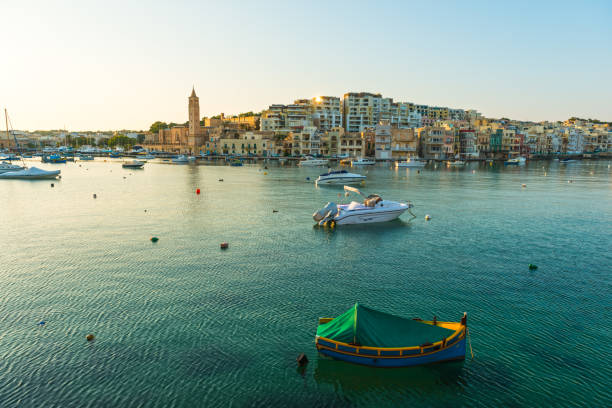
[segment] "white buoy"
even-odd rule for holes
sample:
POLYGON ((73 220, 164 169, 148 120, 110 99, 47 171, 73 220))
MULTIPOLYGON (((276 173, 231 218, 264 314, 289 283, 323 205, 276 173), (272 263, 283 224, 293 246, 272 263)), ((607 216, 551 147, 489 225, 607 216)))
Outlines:
POLYGON ((429 221, 431 218, 432 217, 428 214, 426 215, 425 216, 425 220, 429 221))

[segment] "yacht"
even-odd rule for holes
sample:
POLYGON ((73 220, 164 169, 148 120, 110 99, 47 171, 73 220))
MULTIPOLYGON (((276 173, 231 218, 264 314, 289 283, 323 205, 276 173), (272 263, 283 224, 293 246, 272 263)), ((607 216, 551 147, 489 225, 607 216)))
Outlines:
POLYGON ((348 186, 344 186, 344 191, 356 193, 363 197, 363 202, 352 201, 350 204, 336 204, 331 202, 321 209, 313 214, 313 219, 321 226, 327 226, 334 227, 335 225, 358 224, 392 221, 414 206, 409 201, 407 203, 385 200, 377 194, 373 194, 366 196, 358 189, 348 186))
POLYGON ((32 168, 14 171, 10 171, 6 172, 0 174, 0 179, 29 179, 33 180, 40 179, 54 179, 58 177, 60 173, 60 170, 48 171, 40 169, 36 167, 30 167, 32 168))
POLYGON ((376 161, 375 160, 359 158, 359 159, 351 161, 351 165, 354 166, 371 165, 375 165, 376 163, 376 161))
POLYGON ((124 162, 122 165, 123 168, 135 168, 139 169, 143 167, 145 164, 145 162, 143 161, 132 160, 130 161, 124 162))
POLYGON ((184 155, 180 155, 173 158, 172 157, 172 162, 176 164, 185 164, 189 162, 188 158, 184 155))
POLYGON ((409 158, 405 161, 401 162, 402 161, 396 162, 395 163, 395 167, 398 168, 404 167, 405 168, 421 168, 425 166, 427 162, 423 160, 421 160, 417 158, 409 158))
POLYGON ((324 159, 316 159, 312 157, 307 156, 304 160, 302 160, 297 164, 300 166, 306 167, 319 166, 324 166, 328 164, 328 160, 324 159))
POLYGON ((318 185, 323 184, 353 184, 360 183, 366 179, 366 176, 360 175, 361 174, 350 173, 345 170, 341 170, 339 171, 331 171, 327 173, 320 175, 314 183, 318 185))
POLYGON ((0 163, 0 174, 7 172, 11 172, 16 171, 23 170, 26 168, 25 167, 8 163, 0 163))

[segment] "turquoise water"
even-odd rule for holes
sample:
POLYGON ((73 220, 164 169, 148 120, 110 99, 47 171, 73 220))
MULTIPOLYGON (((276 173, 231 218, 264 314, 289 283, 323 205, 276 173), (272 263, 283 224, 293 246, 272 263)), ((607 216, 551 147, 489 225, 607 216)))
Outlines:
POLYGON ((383 166, 362 170, 369 178, 362 190, 391 199, 413 201, 415 220, 405 213, 400 220, 384 224, 339 227, 332 231, 314 228, 311 214, 329 201, 337 201, 338 187, 315 188, 311 180, 322 170, 270 165, 265 176, 261 164, 237 167, 148 163, 143 170, 122 170, 119 161, 36 166, 61 169, 63 177, 52 189, 49 181, 0 181, 0 406, 90 407, 249 406, 612 406, 611 402, 612 184, 610 161, 587 161, 565 165, 554 162, 530 162, 526 167, 506 167, 472 163, 464 169, 431 168, 399 171, 383 166), (457 321, 466 310, 475 358, 458 363, 402 369, 376 369, 327 360, 317 355, 314 339, 318 316, 334 317, 357 302, 403 316, 457 321), (295 359, 303 351, 311 361, 303 372, 297 369, 295 359), (228 251, 218 249, 222 240, 230 243, 228 251), (92 343, 84 339, 89 332, 97 337, 92 343), (535 272, 528 269, 529 262, 540 266, 535 272))

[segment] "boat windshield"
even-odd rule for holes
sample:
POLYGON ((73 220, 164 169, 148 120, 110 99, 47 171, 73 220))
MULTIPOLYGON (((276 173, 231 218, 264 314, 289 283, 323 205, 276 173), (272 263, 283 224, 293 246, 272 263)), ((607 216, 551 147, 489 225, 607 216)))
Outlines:
POLYGON ((363 204, 368 207, 375 207, 375 205, 381 201, 382 201, 382 199, 379 195, 373 194, 371 195, 370 195, 365 199, 363 204))
POLYGON ((341 170, 339 171, 331 171, 327 173, 322 174, 319 176, 323 177, 332 175, 337 174, 345 174, 348 172, 345 170, 341 170))

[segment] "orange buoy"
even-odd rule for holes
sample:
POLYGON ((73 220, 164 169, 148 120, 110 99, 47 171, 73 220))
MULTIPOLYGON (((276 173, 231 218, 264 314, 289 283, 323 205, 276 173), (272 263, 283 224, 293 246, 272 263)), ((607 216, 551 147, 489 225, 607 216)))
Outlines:
POLYGON ((94 336, 93 334, 90 334, 86 335, 86 337, 87 341, 91 341, 94 340, 94 336))
POLYGON ((198 189, 200 188, 196 189, 196 194, 200 194, 200 189, 198 189))
POLYGON ((223 249, 228 249, 229 245, 227 242, 224 242, 220 244, 220 248, 223 249))

